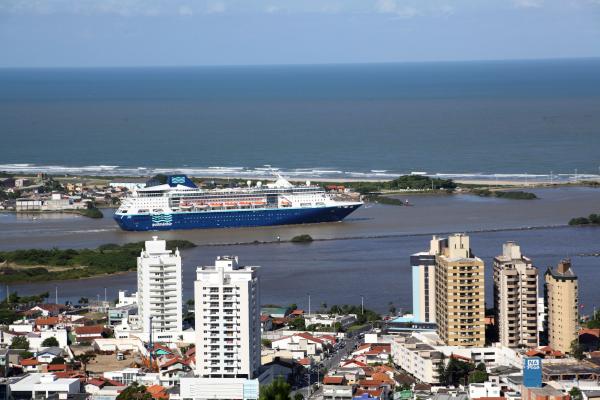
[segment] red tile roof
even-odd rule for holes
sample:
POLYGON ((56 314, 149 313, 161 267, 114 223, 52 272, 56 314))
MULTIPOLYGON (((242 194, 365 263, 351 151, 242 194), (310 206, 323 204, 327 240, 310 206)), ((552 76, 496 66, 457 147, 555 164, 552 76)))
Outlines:
POLYGON ((311 365, 312 362, 310 358, 303 358, 299 360, 298 361, 299 364, 304 366, 309 365, 311 365))
POLYGON ((159 385, 153 385, 146 388, 147 392, 150 393, 154 400, 155 399, 166 399, 170 398, 164 387, 159 385))
POLYGON ((167 367, 180 363, 185 365, 186 364, 185 361, 178 357, 174 357, 165 362, 160 365, 160 368, 167 367))
POLYGON ((40 317, 35 320, 35 325, 39 326, 44 325, 57 325, 59 322, 59 318, 57 317, 40 317))
POLYGON ((105 327, 101 325, 95 325, 93 326, 84 326, 76 327, 75 330, 75 334, 78 335, 96 335, 101 336, 105 329, 105 327))
POLYGON ((374 380, 376 379, 370 380, 363 379, 358 381, 358 385, 360 386, 371 387, 380 387, 384 385, 389 384, 389 382, 385 382, 378 380, 374 380))
POLYGON ((34 358, 30 358, 26 359, 22 359, 20 365, 25 366, 35 366, 40 364, 38 360, 34 358))
POLYGON ((58 304, 46 303, 42 304, 39 304, 32 308, 33 309, 37 307, 46 311, 51 312, 57 313, 65 309, 65 307, 61 305, 58 304))
POLYGON ((345 360, 347 361, 343 362, 342 366, 346 366, 350 364, 354 364, 360 367, 366 367, 367 365, 367 364, 355 359, 351 359, 349 360, 345 360))
POLYGON ((169 348, 165 346, 158 343, 154 345, 153 350, 154 352, 160 350, 162 350, 171 354, 174 352, 169 348))
POLYGON ((325 376, 322 383, 326 385, 343 385, 344 383, 345 378, 344 377, 332 376, 325 376))
POLYGON ((48 364, 47 369, 48 372, 61 371, 66 371, 67 367, 66 364, 48 364))
POLYGON ((304 332, 299 333, 295 334, 295 336, 301 337, 307 340, 322 344, 324 343, 323 340, 320 339, 311 335, 311 334, 304 332))
POLYGON ((102 387, 106 384, 105 380, 97 379, 92 378, 87 381, 87 383, 101 388, 102 387))

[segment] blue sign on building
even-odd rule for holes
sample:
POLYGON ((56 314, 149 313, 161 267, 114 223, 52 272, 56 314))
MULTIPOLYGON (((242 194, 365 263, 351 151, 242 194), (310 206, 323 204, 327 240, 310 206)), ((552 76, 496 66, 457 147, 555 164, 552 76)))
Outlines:
POLYGON ((523 385, 528 388, 538 388, 542 387, 542 359, 538 357, 530 357, 528 358, 524 358, 523 375, 523 385))

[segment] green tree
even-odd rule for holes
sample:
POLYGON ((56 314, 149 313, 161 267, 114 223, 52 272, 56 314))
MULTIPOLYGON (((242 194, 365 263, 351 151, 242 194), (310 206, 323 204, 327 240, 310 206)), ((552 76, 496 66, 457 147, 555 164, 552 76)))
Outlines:
POLYGON ((468 380, 469 383, 482 383, 487 381, 488 379, 488 374, 486 371, 476 370, 469 375, 468 380))
POLYGON ((280 377, 279 377, 270 384, 260 388, 259 400, 290 400, 291 386, 280 377))
POLYGON ((74 356, 74 360, 79 362, 82 364, 84 372, 88 371, 87 370, 87 364, 92 360, 96 358, 96 355, 92 352, 88 352, 77 355, 74 356))
POLYGON ((581 390, 577 387, 573 387, 569 392, 570 397, 571 395, 571 400, 582 400, 583 398, 583 396, 581 390))
POLYGON ((388 305, 388 310, 391 315, 394 315, 396 312, 396 308, 393 302, 389 302, 388 305))
POLYGON ((271 347, 272 343, 272 341, 268 339, 262 339, 261 342, 262 346, 269 348, 271 347))
POLYGON ((576 339, 571 342, 571 346, 570 351, 572 356, 578 360, 582 360, 585 358, 584 349, 582 345, 580 344, 578 339, 576 339))
POLYGON ((304 396, 301 393, 297 392, 294 396, 293 400, 304 400, 304 396))
POLYGON ((35 355, 31 352, 26 350, 22 351, 18 354, 20 355, 22 359, 26 359, 31 358, 35 355))
POLYGON ((466 384, 468 381, 468 377, 471 372, 474 368, 473 364, 458 360, 452 357, 448 362, 442 372, 440 369, 440 380, 442 384, 457 386, 461 384, 466 384))
POLYGON ((89 303, 89 299, 86 297, 81 297, 78 301, 79 304, 82 305, 87 305, 89 303))
POLYGON ((59 345, 59 344, 58 340, 54 337, 47 337, 42 343, 42 347, 58 347, 59 345))
POLYGON ((5 303, 3 306, 0 306, 0 324, 8 325, 9 324, 13 323, 17 318, 16 312, 9 308, 8 308, 5 303))
POLYGON ((9 348, 14 349, 30 350, 29 349, 29 342, 27 338, 23 336, 17 336, 15 337, 14 337, 9 348))
POLYGON ((123 390, 116 398, 118 400, 152 400, 151 394, 149 393, 144 385, 140 385, 136 382, 134 382, 123 390))
POLYGON ((58 357, 54 357, 50 363, 51 364, 65 364, 66 362, 66 361, 63 357, 57 356, 58 357))
POLYGON ((306 329, 306 324, 304 318, 300 317, 298 317, 289 322, 288 327, 293 330, 302 330, 306 329))

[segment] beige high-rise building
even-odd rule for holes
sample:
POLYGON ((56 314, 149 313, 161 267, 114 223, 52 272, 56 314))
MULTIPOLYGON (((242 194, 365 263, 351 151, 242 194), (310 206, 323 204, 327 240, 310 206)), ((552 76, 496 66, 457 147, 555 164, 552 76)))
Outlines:
POLYGON ((571 266, 570 260, 562 260, 555 269, 549 267, 545 274, 545 295, 547 310, 547 318, 548 342, 549 346, 556 350, 567 353, 570 352, 572 342, 577 339, 578 321, 579 316, 578 311, 578 279, 571 266))
POLYGON ((436 275, 435 279, 436 301, 436 320, 438 327, 438 334, 444 343, 448 345, 467 346, 485 346, 485 330, 484 319, 485 315, 484 290, 484 262, 472 254, 469 244, 469 237, 464 234, 454 234, 445 239, 437 239, 437 249, 433 249, 436 243, 432 242, 432 251, 436 253, 436 275))
POLYGON ((499 336, 500 343, 504 346, 514 348, 528 348, 537 347, 538 343, 537 300, 538 296, 538 273, 537 268, 533 266, 531 260, 521 254, 520 246, 513 242, 503 244, 503 254, 494 258, 494 268, 493 272, 494 282, 494 296, 495 322, 499 336))

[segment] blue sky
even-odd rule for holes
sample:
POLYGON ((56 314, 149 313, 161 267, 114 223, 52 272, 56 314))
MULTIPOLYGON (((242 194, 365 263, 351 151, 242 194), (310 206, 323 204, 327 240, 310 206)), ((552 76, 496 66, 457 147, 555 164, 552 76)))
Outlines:
POLYGON ((600 57, 600 0, 0 0, 0 67, 220 65, 348 63, 587 57, 600 57))

